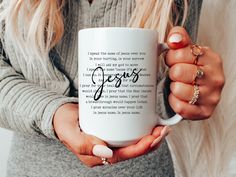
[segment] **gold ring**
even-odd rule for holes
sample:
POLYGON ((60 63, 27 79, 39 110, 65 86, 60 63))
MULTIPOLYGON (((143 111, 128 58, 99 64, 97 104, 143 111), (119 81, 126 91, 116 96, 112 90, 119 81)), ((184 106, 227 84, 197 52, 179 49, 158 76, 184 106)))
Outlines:
POLYGON ((194 64, 197 65, 199 57, 203 55, 204 53, 203 49, 200 45, 194 44, 190 46, 191 50, 191 53, 196 57, 194 61, 194 64))
POLYGON ((194 93, 192 98, 189 102, 189 104, 194 105, 197 101, 199 97, 200 93, 199 86, 195 84, 194 85, 194 93))
POLYGON ((196 78, 201 79, 204 75, 204 74, 203 70, 198 67, 196 73, 196 78))
POLYGON ((204 75, 204 71, 197 66, 197 70, 195 76, 195 77, 192 83, 193 85, 196 84, 197 80, 197 79, 201 79, 204 75))
POLYGON ((103 165, 111 165, 111 163, 107 161, 107 158, 101 158, 103 165))

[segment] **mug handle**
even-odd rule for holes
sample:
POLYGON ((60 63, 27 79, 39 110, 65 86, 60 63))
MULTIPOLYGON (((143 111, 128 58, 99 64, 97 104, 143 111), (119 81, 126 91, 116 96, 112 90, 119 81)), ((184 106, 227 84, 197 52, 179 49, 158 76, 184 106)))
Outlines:
MULTIPOLYGON (((178 123, 184 118, 181 115, 177 114, 172 117, 168 119, 164 119, 160 117, 158 119, 158 124, 161 125, 173 125, 178 123)), ((158 44, 158 56, 159 56, 164 52, 168 50, 169 50, 169 48, 167 44, 165 43, 162 43, 158 44)))

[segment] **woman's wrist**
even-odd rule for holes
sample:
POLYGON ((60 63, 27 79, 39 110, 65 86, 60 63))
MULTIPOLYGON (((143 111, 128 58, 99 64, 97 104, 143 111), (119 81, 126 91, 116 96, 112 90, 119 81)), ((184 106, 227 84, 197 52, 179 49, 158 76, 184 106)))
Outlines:
POLYGON ((56 110, 56 111, 53 117, 53 127, 56 137, 59 138, 60 130, 63 125, 63 122, 66 121, 68 122, 69 121, 74 124, 77 125, 78 121, 79 120, 74 118, 77 117, 78 119, 78 104, 72 103, 67 103, 62 105, 56 110))

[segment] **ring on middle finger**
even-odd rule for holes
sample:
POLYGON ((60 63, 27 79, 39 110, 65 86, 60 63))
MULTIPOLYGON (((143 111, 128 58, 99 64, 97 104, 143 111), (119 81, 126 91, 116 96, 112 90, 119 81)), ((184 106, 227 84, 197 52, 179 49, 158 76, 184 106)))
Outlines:
POLYGON ((201 79, 204 75, 204 71, 198 67, 197 66, 196 77, 196 78, 201 79))
POLYGON ((201 68, 197 66, 197 71, 196 69, 195 77, 193 83, 194 84, 196 84, 197 79, 199 79, 203 78, 204 74, 204 72, 201 68))

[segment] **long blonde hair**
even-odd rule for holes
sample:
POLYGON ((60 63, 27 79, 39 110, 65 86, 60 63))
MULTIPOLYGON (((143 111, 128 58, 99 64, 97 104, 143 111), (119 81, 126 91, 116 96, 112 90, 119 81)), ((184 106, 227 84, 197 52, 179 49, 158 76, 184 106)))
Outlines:
MULTIPOLYGON (((62 37, 64 32, 64 28, 62 8, 65 4, 65 0, 3 0, 0 7, 0 20, 1 24, 0 31, 2 43, 7 54, 18 51, 23 57, 21 57, 29 63, 33 64, 35 60, 40 60, 46 69, 45 61, 49 59, 49 51, 59 42, 62 37)), ((164 41, 165 37, 169 30, 174 24, 172 17, 174 0, 136 0, 136 6, 134 10, 128 26, 131 27, 137 27, 154 29, 158 29, 160 41, 164 41)), ((185 9, 183 15, 183 20, 184 22, 187 12, 187 0, 183 0, 185 5, 185 9)))

